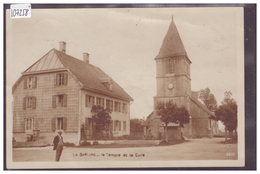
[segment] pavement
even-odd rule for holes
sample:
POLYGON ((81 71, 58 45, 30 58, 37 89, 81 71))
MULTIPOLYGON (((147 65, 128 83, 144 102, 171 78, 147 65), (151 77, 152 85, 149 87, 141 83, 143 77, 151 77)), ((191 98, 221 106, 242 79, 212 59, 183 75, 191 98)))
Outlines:
MULTIPOLYGON (((139 147, 132 148, 96 148, 86 147, 82 148, 72 147, 64 147, 61 157, 60 161, 66 162, 71 161, 136 161, 147 161, 170 160, 235 160, 238 158, 237 151, 237 144, 221 144, 220 142, 226 140, 223 138, 203 138, 201 139, 190 139, 190 141, 179 144, 166 146, 139 147)), ((52 146, 46 146, 48 147, 20 148, 13 148, 13 162, 34 162, 38 161, 45 162, 50 162, 54 161, 55 157, 55 151, 52 150, 52 146)))

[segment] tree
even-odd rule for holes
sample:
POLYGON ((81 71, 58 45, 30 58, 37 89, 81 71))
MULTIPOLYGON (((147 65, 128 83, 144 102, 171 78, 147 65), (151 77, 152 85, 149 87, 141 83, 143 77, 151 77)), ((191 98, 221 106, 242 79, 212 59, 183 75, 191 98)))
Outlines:
POLYGON ((225 129, 231 132, 235 130, 235 138, 237 138, 237 131, 236 133, 237 125, 237 104, 235 100, 231 98, 232 94, 230 91, 226 91, 224 95, 224 97, 223 101, 222 101, 220 106, 216 109, 215 113, 219 120, 225 125, 225 129))
POLYGON ((143 120, 141 119, 133 118, 135 119, 130 119, 130 133, 134 133, 132 134, 143 132, 143 126, 144 128, 143 124, 143 120))
POLYGON ((194 98, 198 99, 199 97, 199 91, 191 91, 191 96, 194 98))
MULTIPOLYGON (((202 89, 197 93, 199 93, 198 95, 199 99, 201 99, 208 109, 212 112, 214 112, 217 108, 217 102, 215 97, 211 92, 210 94, 210 89, 208 88, 204 88, 206 89, 202 89)), ((195 92, 194 93, 193 91, 194 95, 196 95, 195 92)))
POLYGON ((172 100, 169 101, 165 103, 163 102, 158 102, 156 106, 156 109, 157 115, 161 116, 161 121, 165 123, 166 126, 165 131, 166 138, 166 142, 168 142, 168 124, 170 123, 174 123, 178 124, 183 127, 183 124, 189 123, 189 114, 187 109, 183 106, 179 108, 172 100))
POLYGON ((91 109, 92 114, 93 112, 92 118, 96 125, 94 131, 96 131, 96 133, 103 135, 103 134, 105 131, 108 135, 110 132, 111 116, 110 117, 111 110, 109 109, 104 109, 103 107, 99 106, 93 105, 91 109))

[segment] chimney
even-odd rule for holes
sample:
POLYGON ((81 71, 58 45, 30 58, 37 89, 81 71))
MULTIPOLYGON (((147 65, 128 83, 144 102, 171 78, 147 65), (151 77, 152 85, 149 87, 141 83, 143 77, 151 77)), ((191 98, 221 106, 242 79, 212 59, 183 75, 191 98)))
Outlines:
POLYGON ((62 41, 58 43, 60 44, 60 46, 59 50, 63 53, 66 53, 66 42, 62 41))
POLYGON ((89 53, 83 53, 83 61, 87 63, 89 63, 89 53))

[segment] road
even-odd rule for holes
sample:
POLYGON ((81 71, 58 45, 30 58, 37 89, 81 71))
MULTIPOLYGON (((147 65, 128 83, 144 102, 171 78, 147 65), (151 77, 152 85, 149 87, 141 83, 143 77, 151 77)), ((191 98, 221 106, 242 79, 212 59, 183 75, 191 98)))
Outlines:
MULTIPOLYGON (((137 161, 174 160, 233 160, 237 159, 237 144, 221 144, 220 142, 225 140, 222 138, 213 138, 211 139, 205 138, 201 139, 191 139, 190 142, 186 142, 181 144, 166 146, 143 147, 129 148, 93 148, 89 147, 85 148, 65 147, 62 154, 60 161, 62 162, 71 161, 113 161, 137 161)), ((13 148, 13 162, 37 161, 48 162, 54 161, 55 157, 55 151, 52 150, 52 147, 47 147, 43 148, 13 148)))

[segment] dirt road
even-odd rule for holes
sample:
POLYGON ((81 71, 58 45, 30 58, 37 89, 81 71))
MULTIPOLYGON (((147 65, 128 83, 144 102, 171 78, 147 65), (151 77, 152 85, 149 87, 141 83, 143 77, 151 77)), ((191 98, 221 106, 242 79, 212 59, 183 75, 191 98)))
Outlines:
MULTIPOLYGON (((98 160, 107 161, 139 161, 170 160, 232 160, 237 159, 237 144, 222 144, 219 142, 225 140, 222 138, 214 138, 210 139, 207 138, 203 139, 191 139, 190 142, 187 142, 180 144, 168 146, 141 147, 133 148, 79 148, 65 147, 62 154, 60 161, 100 161, 98 160)), ((54 161, 55 157, 55 151, 52 150, 52 147, 48 147, 44 148, 17 148, 13 149, 13 162, 38 161, 49 162, 54 161)))

